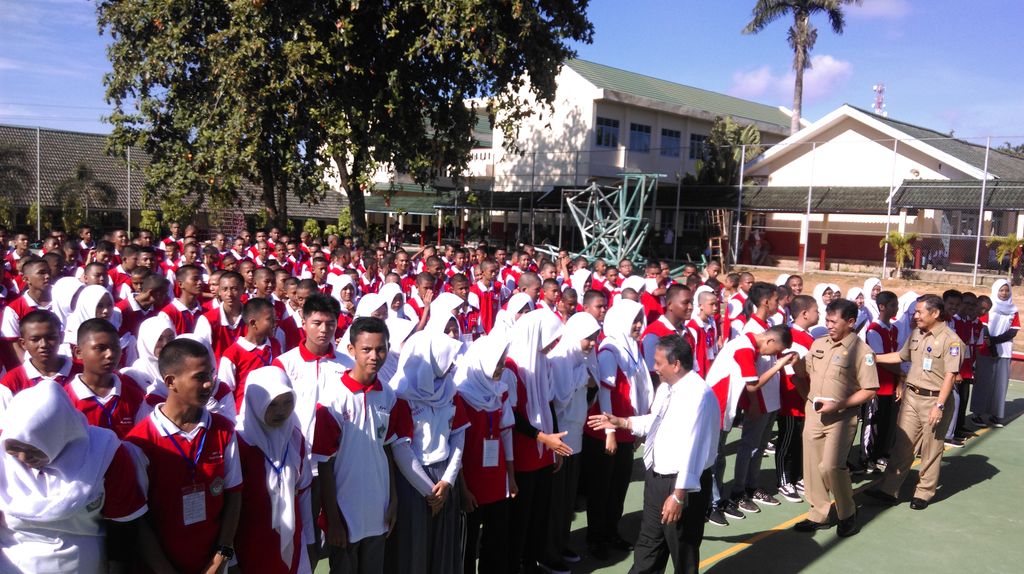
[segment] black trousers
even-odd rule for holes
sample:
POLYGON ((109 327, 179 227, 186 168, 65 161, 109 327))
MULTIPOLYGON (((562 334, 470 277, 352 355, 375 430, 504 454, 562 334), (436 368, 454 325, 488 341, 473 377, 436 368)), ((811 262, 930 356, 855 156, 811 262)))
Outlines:
POLYGON ((464 559, 464 574, 474 574, 478 571, 484 574, 506 574, 508 570, 508 558, 507 551, 510 499, 506 499, 479 506, 472 512, 466 514, 466 545, 464 559), (479 568, 477 568, 478 548, 479 546, 479 568))
POLYGON ((574 513, 574 509, 583 455, 579 453, 563 458, 562 468, 552 475, 552 494, 549 508, 547 556, 554 562, 560 560, 569 543, 569 536, 574 513))
POLYGON ((960 397, 956 427, 954 431, 956 434, 963 435, 969 432, 966 427, 967 411, 973 379, 963 379, 958 387, 960 397))
POLYGON ((708 468, 701 474, 700 491, 687 493, 685 506, 679 520, 671 524, 661 524, 661 513, 663 505, 674 489, 676 476, 657 475, 651 470, 647 471, 645 477, 643 512, 639 536, 635 545, 634 562, 629 574, 659 573, 665 571, 669 557, 676 573, 697 574, 699 570, 699 550, 704 532, 706 511, 711 499, 712 470, 708 468))
POLYGON ((584 434, 583 441, 583 471, 587 476, 587 517, 588 521, 587 536, 588 543, 600 544, 619 537, 617 527, 623 513, 624 501, 632 473, 633 455, 633 443, 619 443, 615 454, 610 456, 605 453, 604 442, 584 434))
POLYGON ((804 422, 804 417, 786 415, 777 417, 779 433, 776 443, 775 461, 778 486, 793 485, 802 479, 802 464, 803 456, 802 437, 804 422))
POLYGON ((518 494, 511 502, 510 515, 508 561, 510 574, 519 572, 522 564, 532 564, 544 559, 547 546, 547 526, 551 494, 553 465, 538 470, 526 472, 515 472, 518 494))
POLYGON ((877 408, 874 416, 875 438, 869 456, 869 460, 889 459, 895 441, 899 410, 899 405, 895 402, 893 394, 885 396, 876 396, 877 408))

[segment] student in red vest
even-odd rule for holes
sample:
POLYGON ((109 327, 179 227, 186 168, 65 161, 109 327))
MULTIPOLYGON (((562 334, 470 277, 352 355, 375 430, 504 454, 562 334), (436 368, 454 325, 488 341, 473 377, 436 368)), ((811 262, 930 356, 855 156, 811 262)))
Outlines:
POLYGON ((751 273, 746 272, 739 274, 735 292, 728 300, 727 315, 727 319, 730 330, 727 338, 731 340, 738 336, 742 331, 747 321, 746 314, 746 305, 748 293, 754 282, 754 277, 751 273))
POLYGON ((22 274, 26 278, 27 288, 20 296, 3 309, 2 320, 0 327, 0 355, 4 368, 9 371, 14 369, 20 364, 24 351, 17 340, 20 338, 19 321, 30 312, 38 308, 49 310, 51 306, 51 278, 49 265, 40 258, 31 258, 22 263, 22 274))
POLYGON ((120 336, 132 335, 137 337, 140 325, 143 321, 156 315, 166 304, 169 284, 166 278, 161 275, 150 273, 143 281, 139 291, 118 302, 115 306, 121 315, 121 323, 118 331, 120 336))
POLYGON ((514 418, 513 446, 516 463, 516 482, 520 491, 512 503, 510 519, 509 572, 531 571, 539 564, 547 570, 563 570, 562 556, 551 556, 547 542, 547 527, 552 484, 552 471, 561 465, 555 458, 572 455, 572 449, 561 440, 567 433, 557 431, 557 422, 554 418, 547 355, 558 341, 563 325, 554 314, 538 310, 529 313, 517 321, 509 333, 511 343, 506 365, 516 375, 516 389, 514 395, 514 418))
POLYGON ((26 389, 46 380, 54 381, 62 386, 74 373, 72 360, 58 353, 58 349, 61 338, 61 326, 55 315, 48 311, 38 309, 28 313, 20 322, 20 344, 30 357, 14 369, 7 372, 0 381, 0 416, 14 396, 26 389))
MULTIPOLYGON (((598 356, 600 379, 598 383, 598 402, 589 411, 590 416, 606 413, 621 417, 647 414, 653 397, 653 384, 637 343, 644 328, 644 316, 642 304, 626 299, 620 299, 608 310, 603 330, 605 336, 599 345, 598 356)), ((585 428, 583 472, 587 477, 588 524, 587 543, 591 555, 600 560, 608 558, 607 550, 630 551, 633 545, 622 538, 617 530, 632 469, 634 438, 628 431, 600 430, 585 428)))
POLYGON ((349 351, 354 359, 354 367, 323 386, 316 409, 316 427, 313 440, 313 458, 318 464, 322 509, 321 522, 330 555, 330 573, 381 574, 385 561, 385 540, 395 524, 397 505, 393 460, 389 446, 396 441, 410 441, 413 433, 411 417, 404 402, 398 402, 393 389, 377 380, 377 371, 387 354, 388 334, 384 321, 373 317, 362 317, 354 321, 350 332, 349 351))
POLYGON ((165 402, 158 404, 151 414, 134 428, 126 440, 137 448, 137 463, 145 480, 144 488, 148 494, 150 514, 147 524, 140 532, 140 548, 149 567, 156 572, 173 571, 185 573, 222 572, 234 557, 234 543, 241 505, 242 475, 235 432, 232 423, 224 417, 208 412, 205 405, 216 387, 209 351, 198 340, 176 339, 165 346, 160 355, 159 365, 168 393, 165 402))
POLYGON ((146 500, 136 478, 131 456, 111 430, 88 426, 82 415, 75 410, 63 389, 54 381, 44 381, 16 396, 4 418, 3 445, 6 452, 0 459, 0 513, 3 517, 4 547, 0 553, 4 571, 21 573, 130 571, 129 564, 107 565, 119 545, 110 539, 112 523, 123 523, 127 532, 139 530, 141 521, 135 521, 147 512, 146 500), (108 540, 111 544, 111 554, 106 551, 108 540))
POLYGON ((564 319, 558 312, 557 307, 561 297, 561 290, 557 280, 553 278, 543 279, 541 285, 540 296, 536 302, 536 310, 554 314, 559 320, 564 323, 564 319))
POLYGON ((134 289, 132 288, 131 275, 132 271, 137 268, 138 264, 139 247, 134 245, 127 245, 123 250, 121 254, 121 262, 117 266, 110 269, 108 273, 113 294, 116 301, 120 301, 130 297, 134 289))
POLYGON ((198 318, 203 312, 200 299, 203 287, 201 279, 201 272, 199 268, 194 266, 184 266, 179 268, 175 274, 176 284, 180 291, 179 295, 161 310, 161 314, 165 314, 174 326, 177 335, 193 332, 198 318))
MULTIPOLYGON (((798 380, 792 365, 788 365, 780 372, 780 406, 778 417, 779 434, 776 443, 775 459, 779 495, 787 501, 796 503, 803 502, 799 492, 803 489, 803 461, 802 438, 805 416, 806 392, 807 387, 805 383, 798 380)), ((790 311, 792 315, 792 324, 790 328, 793 341, 788 350, 801 359, 807 354, 814 339, 808 331, 818 324, 820 311, 813 297, 798 294, 790 300, 790 311)))
POLYGON ((485 334, 489 333, 493 327, 499 309, 500 291, 495 287, 494 280, 498 270, 498 265, 494 260, 486 259, 480 263, 480 272, 476 282, 470 288, 468 299, 470 306, 477 310, 478 316, 476 323, 479 328, 479 332, 485 334))
POLYGON ((116 372, 121 353, 116 329, 105 319, 88 319, 78 329, 78 342, 74 354, 82 366, 82 372, 66 383, 65 388, 76 408, 84 414, 90 424, 114 431, 122 440, 136 425, 145 394, 136 381, 116 372))
POLYGON ((951 444, 956 446, 972 435, 966 426, 966 410, 974 380, 974 371, 977 348, 984 343, 983 326, 978 317, 979 311, 977 294, 968 292, 963 294, 958 316, 954 318, 955 331, 964 343, 964 355, 961 365, 961 381, 958 386, 959 400, 958 410, 951 444))
MULTIPOLYGON (((880 364, 876 364, 879 387, 869 409, 865 404, 865 423, 866 435, 870 437, 864 454, 868 469, 878 469, 880 460, 883 467, 887 462, 896 436, 899 407, 895 399, 896 388, 902 371, 899 365, 880 364)), ((876 355, 899 351, 899 327, 892 322, 899 309, 899 301, 894 292, 882 291, 875 298, 879 317, 869 324, 865 332, 866 343, 876 355)))
POLYGON ((427 310, 433 300, 439 293, 434 291, 436 283, 434 276, 426 272, 422 272, 416 276, 415 289, 406 300, 406 308, 405 313, 409 318, 418 322, 418 329, 422 329, 426 324, 429 319, 429 314, 427 310))
POLYGON ((660 381, 654 370, 654 357, 656 348, 661 338, 673 334, 682 336, 691 344, 691 348, 695 347, 695 342, 685 327, 686 322, 693 312, 693 299, 692 292, 685 285, 673 284, 666 293, 666 304, 664 313, 653 322, 648 324, 641 337, 641 349, 646 367, 651 376, 652 382, 656 386, 660 381))
POLYGON ((720 312, 720 303, 717 295, 711 287, 701 286, 695 290, 694 310, 686 325, 687 330, 693 343, 694 359, 694 366, 693 370, 703 377, 707 376, 713 362, 717 356, 719 348, 718 344, 719 338, 717 317, 720 312))
POLYGON ((504 574, 508 572, 508 520, 510 497, 517 496, 512 438, 514 418, 509 400, 509 390, 515 383, 514 375, 504 368, 509 346, 507 339, 493 336, 484 336, 473 343, 456 368, 454 379, 458 395, 463 399, 470 424, 465 437, 462 475, 459 482, 467 521, 464 568, 464 574, 487 573, 504 574))
MULTIPOLYGON (((196 322, 194 331, 195 335, 208 343, 214 351, 215 360, 219 361, 225 350, 235 342, 245 331, 245 324, 242 317, 242 291, 244 282, 240 274, 233 272, 226 272, 220 276, 217 287, 217 297, 220 302, 219 307, 206 312, 199 316, 196 322)), ((241 393, 237 397, 240 403, 241 393)))
POLYGON ((243 332, 224 352, 219 361, 218 378, 233 389, 238 411, 241 416, 247 376, 256 369, 271 365, 274 359, 281 354, 279 343, 273 336, 276 330, 276 322, 273 307, 268 300, 255 298, 246 303, 242 312, 243 332))
POLYGON ((312 523, 310 489, 313 478, 304 440, 294 414, 295 396, 286 374, 278 367, 261 367, 251 372, 244 393, 244 409, 237 426, 239 456, 243 477, 242 502, 236 541, 238 566, 241 571, 271 574, 291 574, 310 573, 314 566, 310 562, 305 542, 311 542, 312 523))

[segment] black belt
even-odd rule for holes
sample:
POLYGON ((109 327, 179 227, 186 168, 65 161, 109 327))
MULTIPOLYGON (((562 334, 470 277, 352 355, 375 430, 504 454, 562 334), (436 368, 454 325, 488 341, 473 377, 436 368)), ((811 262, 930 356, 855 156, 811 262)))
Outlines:
POLYGON ((907 383, 907 388, 916 394, 927 397, 937 397, 940 395, 940 391, 934 391, 920 388, 912 384, 907 383))
POLYGON ((677 477, 677 473, 669 474, 660 474, 652 470, 650 471, 655 477, 660 478, 673 478, 673 479, 677 477))

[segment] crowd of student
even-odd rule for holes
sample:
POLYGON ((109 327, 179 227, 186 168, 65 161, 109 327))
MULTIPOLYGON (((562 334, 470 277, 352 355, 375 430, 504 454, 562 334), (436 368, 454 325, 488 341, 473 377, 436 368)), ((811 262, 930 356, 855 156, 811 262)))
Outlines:
MULTIPOLYGON (((577 499, 586 500, 587 554, 598 560, 636 548, 634 572, 658 572, 671 560, 677 571, 695 572, 705 523, 722 526, 785 500, 812 503, 809 530, 827 527, 829 492, 838 502, 840 535, 855 534, 846 467, 859 419, 861 438, 854 469, 887 474, 878 498, 893 503, 918 445, 929 463, 942 454, 914 436, 931 432, 956 447, 979 425, 1002 426, 1012 340, 1021 326, 1005 280, 993 285, 991 297, 948 291, 942 298, 887 292, 875 278, 844 295, 836 285, 820 284, 806 296, 800 276, 782 276, 772 285, 743 272, 722 277, 717 263, 672 277, 666 263, 649 262, 638 275, 630 261, 592 262, 563 253, 551 260, 527 245, 519 250, 427 246, 415 253, 353 244, 349 238, 289 238, 276 229, 199 243, 194 228, 171 224, 168 238, 114 230, 97 242, 85 226, 75 242, 54 232, 36 256, 21 233, 6 254, 0 348, 0 437, 7 455, 0 457, 0 572, 310 572, 324 559, 332 572, 566 572, 581 558, 568 541, 577 499), (624 540, 619 528, 636 450, 642 448, 646 472, 643 526, 638 541, 624 540), (906 394, 911 391, 939 411, 929 430, 911 429, 906 394), (724 440, 733 426, 742 426, 730 489, 726 492, 724 440), (777 484, 760 483, 763 454, 774 447, 777 484), (922 380, 931 371, 939 374, 937 390, 922 380)), ((938 478, 938 463, 925 465, 912 508, 926 507, 938 478)))

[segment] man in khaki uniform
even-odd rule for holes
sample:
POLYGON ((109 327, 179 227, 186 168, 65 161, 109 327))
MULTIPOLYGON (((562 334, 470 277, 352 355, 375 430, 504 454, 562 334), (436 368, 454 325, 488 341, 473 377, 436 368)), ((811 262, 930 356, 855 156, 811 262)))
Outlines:
POLYGON ((897 364, 904 361, 911 361, 911 367, 905 383, 896 389, 896 398, 902 402, 895 442, 889 464, 879 487, 865 493, 888 504, 897 504, 897 495, 913 464, 916 445, 920 443, 921 459, 918 484, 909 507, 915 510, 925 509, 934 495, 938 482, 945 435, 952 416, 952 387, 960 369, 963 347, 961 340, 943 321, 944 307, 942 299, 935 295, 925 295, 917 300, 914 317, 917 327, 910 335, 899 352, 879 355, 876 360, 880 363, 897 364))
POLYGON ((839 521, 837 533, 840 537, 852 536, 859 531, 847 458, 856 435, 859 407, 873 398, 879 386, 874 354, 869 346, 859 339, 853 327, 859 310, 853 301, 838 299, 826 307, 826 325, 829 335, 815 340, 805 357, 797 367, 798 375, 804 370, 809 378, 803 442, 805 495, 811 507, 807 518, 794 526, 796 531, 809 532, 829 528, 830 494, 835 498, 839 521))

